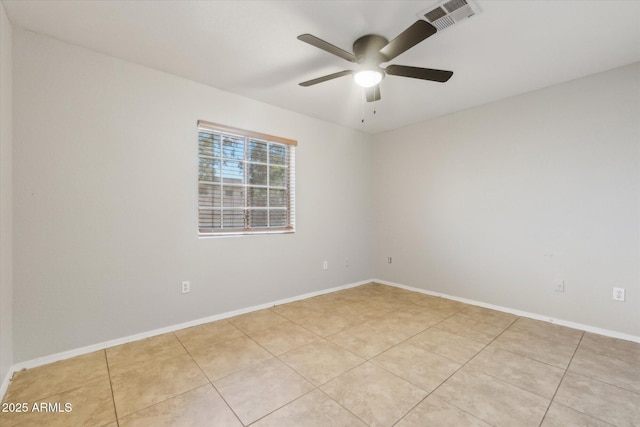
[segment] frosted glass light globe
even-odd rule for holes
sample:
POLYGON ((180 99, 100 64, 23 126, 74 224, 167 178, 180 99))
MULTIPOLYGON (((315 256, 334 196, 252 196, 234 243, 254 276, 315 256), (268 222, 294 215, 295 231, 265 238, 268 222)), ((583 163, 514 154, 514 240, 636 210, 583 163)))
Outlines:
POLYGON ((363 70, 355 73, 354 76, 354 81, 360 86, 366 88, 372 87, 376 85, 381 81, 383 77, 382 72, 375 70, 363 70))

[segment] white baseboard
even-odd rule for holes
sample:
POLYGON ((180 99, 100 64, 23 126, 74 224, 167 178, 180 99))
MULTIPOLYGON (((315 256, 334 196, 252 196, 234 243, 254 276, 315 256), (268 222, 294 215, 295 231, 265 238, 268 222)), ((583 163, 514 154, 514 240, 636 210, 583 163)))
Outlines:
POLYGON ((16 370, 12 367, 7 374, 3 379, 1 384, 0 385, 0 401, 3 399, 7 390, 14 372, 16 372, 16 370))
POLYGON ((450 299, 472 305, 478 306, 529 318, 568 327, 571 328, 606 336, 625 340, 640 343, 640 336, 636 336, 606 329, 551 317, 486 303, 473 300, 413 287, 393 282, 377 279, 372 279, 371 281, 382 284, 396 287, 428 295, 450 299))
POLYGON ((24 369, 28 369, 44 365, 101 350, 107 348, 128 343, 198 325, 224 319, 243 314, 271 307, 317 296, 370 283, 372 280, 366 280, 308 293, 267 303, 210 316, 186 322, 107 341, 25 361, 14 364, 4 378, 0 387, 0 400, 4 397, 14 373, 24 369))

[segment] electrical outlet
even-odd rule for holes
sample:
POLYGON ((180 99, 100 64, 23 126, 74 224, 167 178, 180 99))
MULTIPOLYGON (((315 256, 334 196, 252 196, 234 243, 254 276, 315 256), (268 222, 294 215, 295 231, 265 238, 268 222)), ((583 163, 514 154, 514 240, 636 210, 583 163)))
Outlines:
POLYGON ((350 263, 349 259, 346 259, 345 262, 345 268, 346 268, 350 267, 350 263))
POLYGON ((620 301, 625 301, 625 289, 623 288, 618 288, 614 287, 613 290, 613 300, 620 301))
POLYGON ((391 264, 392 262, 392 257, 388 256, 390 257, 387 257, 387 263, 391 264))
POLYGON ((554 286, 554 291, 557 292, 563 292, 565 291, 565 287, 564 280, 562 279, 555 279, 554 286))
POLYGON ((181 291, 183 294, 191 292, 190 291, 190 282, 188 281, 183 281, 182 284, 181 291))
POLYGON ((323 261, 323 270, 328 270, 328 261, 323 261))

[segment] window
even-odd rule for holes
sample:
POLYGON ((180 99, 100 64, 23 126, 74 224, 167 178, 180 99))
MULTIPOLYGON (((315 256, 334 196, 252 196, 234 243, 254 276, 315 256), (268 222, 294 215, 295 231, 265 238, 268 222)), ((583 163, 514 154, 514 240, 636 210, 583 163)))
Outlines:
POLYGON ((295 227, 294 197, 295 155, 296 141, 286 139, 199 121, 198 126, 198 154, 199 164, 198 201, 199 235, 274 233, 293 232, 295 227))

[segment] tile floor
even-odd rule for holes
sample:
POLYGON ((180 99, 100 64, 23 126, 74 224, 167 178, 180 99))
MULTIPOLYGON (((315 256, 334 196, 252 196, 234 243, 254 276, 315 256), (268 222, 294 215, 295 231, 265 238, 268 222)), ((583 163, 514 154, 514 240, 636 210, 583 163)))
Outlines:
POLYGON ((297 426, 565 426, 640 426, 640 345, 448 300, 377 284, 369 284, 158 336, 16 373, 3 401, 4 411, 26 402, 29 413, 0 412, 1 426, 297 426), (33 412, 43 402, 53 411, 33 412), (64 403, 71 403, 71 411, 66 413, 64 403))

